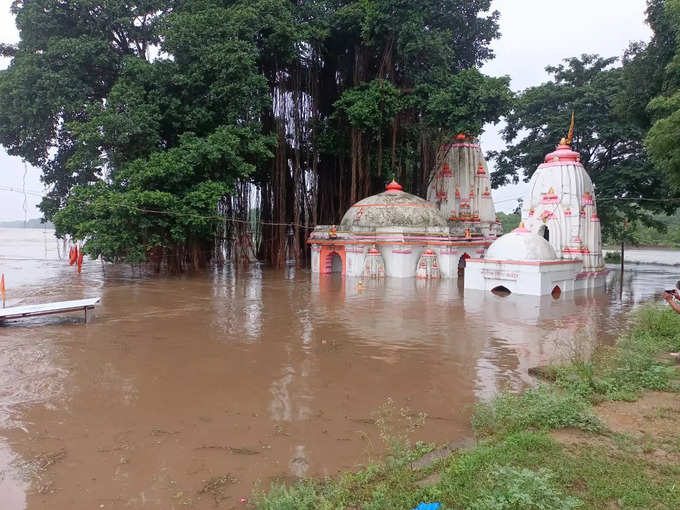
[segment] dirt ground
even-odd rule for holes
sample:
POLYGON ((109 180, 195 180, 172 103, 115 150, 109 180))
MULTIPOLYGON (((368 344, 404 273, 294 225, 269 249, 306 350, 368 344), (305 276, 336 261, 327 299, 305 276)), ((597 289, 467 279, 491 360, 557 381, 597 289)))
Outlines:
POLYGON ((575 445, 584 443, 601 445, 635 452, 656 463, 680 464, 680 393, 648 392, 635 402, 618 401, 602 403, 594 408, 596 415, 603 421, 609 432, 603 435, 594 435, 575 429, 563 429, 552 432, 553 438, 566 445, 575 445))

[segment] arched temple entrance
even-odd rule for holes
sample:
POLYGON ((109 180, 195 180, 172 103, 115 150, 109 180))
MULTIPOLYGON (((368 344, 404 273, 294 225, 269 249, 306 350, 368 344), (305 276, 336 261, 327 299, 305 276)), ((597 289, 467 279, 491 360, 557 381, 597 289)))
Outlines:
POLYGON ((320 255, 320 272, 323 274, 338 273, 345 274, 346 270, 346 265, 345 250, 344 246, 323 246, 320 255))
POLYGON ((507 288, 504 286, 496 286, 490 291, 494 294, 500 297, 506 297, 510 295, 511 291, 507 288))
POLYGON ((343 262, 341 258, 337 253, 338 252, 334 252, 330 254, 331 266, 331 273, 342 273, 343 271, 343 262))
POLYGON ((547 241, 549 242, 550 240, 550 235, 549 228, 545 225, 544 225, 539 228, 538 235, 542 237, 547 241))

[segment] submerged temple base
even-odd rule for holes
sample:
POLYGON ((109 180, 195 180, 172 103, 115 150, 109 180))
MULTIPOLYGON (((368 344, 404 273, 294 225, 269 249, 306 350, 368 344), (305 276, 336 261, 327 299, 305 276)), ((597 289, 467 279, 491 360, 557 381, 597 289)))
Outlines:
POLYGON ((607 271, 593 272, 581 272, 582 262, 578 260, 530 261, 504 261, 484 259, 469 259, 467 263, 465 279, 465 288, 495 292, 502 291, 525 295, 538 296, 552 295, 557 297, 563 292, 569 292, 605 286, 607 271))

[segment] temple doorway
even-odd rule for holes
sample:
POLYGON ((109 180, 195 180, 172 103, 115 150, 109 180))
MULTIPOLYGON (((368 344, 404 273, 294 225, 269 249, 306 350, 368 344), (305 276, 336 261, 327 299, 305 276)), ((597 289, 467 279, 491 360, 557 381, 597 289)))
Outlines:
POLYGON ((323 274, 336 273, 345 274, 346 269, 345 264, 345 250, 344 246, 322 246, 321 250, 320 259, 321 268, 320 272, 323 274))
POLYGON ((545 225, 544 225, 539 228, 538 235, 542 237, 547 241, 549 242, 550 240, 550 235, 549 228, 545 225))
POLYGON ((458 264, 458 276, 460 277, 464 277, 464 272, 466 265, 466 260, 472 257, 466 253, 464 253, 460 258, 458 264))
POLYGON ((330 273, 343 273, 343 262, 341 256, 337 252, 333 252, 329 255, 330 259, 330 273))

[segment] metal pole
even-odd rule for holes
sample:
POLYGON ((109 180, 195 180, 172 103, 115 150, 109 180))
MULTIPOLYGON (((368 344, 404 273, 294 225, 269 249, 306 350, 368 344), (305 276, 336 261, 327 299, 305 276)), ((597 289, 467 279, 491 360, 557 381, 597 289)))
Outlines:
POLYGON ((623 288, 624 265, 624 257, 625 243, 623 239, 622 238, 621 245, 621 259, 620 280, 620 299, 622 298, 623 288))

